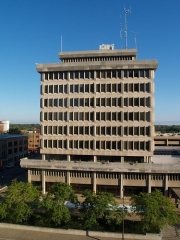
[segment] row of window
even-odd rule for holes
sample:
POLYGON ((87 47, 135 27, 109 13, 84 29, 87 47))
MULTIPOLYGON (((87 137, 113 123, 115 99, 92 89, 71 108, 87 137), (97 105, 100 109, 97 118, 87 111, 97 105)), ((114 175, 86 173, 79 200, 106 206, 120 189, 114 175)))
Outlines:
POLYGON ((68 126, 44 126, 44 130, 43 134, 46 135, 50 134, 53 135, 68 135, 68 129, 69 131, 69 135, 93 135, 91 136, 97 135, 101 136, 99 135, 108 136, 106 135, 113 136, 122 136, 122 134, 129 136, 149 136, 150 134, 150 127, 124 127, 124 128, 121 126, 107 126, 109 127, 101 126, 69 126, 69 129, 68 126))
POLYGON ((69 98, 71 99, 65 98, 57 98, 51 99, 53 98, 44 99, 43 106, 42 105, 42 98, 41 101, 41 107, 62 107, 66 108, 71 107, 122 107, 134 106, 137 107, 150 107, 150 97, 144 98, 146 97, 136 98, 124 98, 124 102, 122 97, 118 98, 91 98, 87 97, 89 98, 69 98))
POLYGON ((44 140, 44 148, 64 149, 67 149, 67 143, 69 146, 68 150, 69 149, 79 149, 98 150, 120 150, 118 151, 126 150, 149 151, 150 149, 150 143, 148 140, 147 142, 141 141, 96 141, 90 140, 85 141, 81 140, 69 140, 69 143, 68 140, 44 140))
MULTIPOLYGON (((100 171, 96 172, 96 178, 105 179, 119 179, 122 173, 116 172, 107 172, 100 171)), ((150 174, 144 173, 137 173, 132 172, 134 173, 124 173, 123 175, 123 179, 134 180, 147 180, 149 175, 150 174)), ((70 177, 74 177, 89 178, 94 177, 93 172, 89 171, 79 171, 73 170, 75 171, 70 171, 70 177)), ((46 176, 54 176, 65 177, 67 173, 67 171, 59 170, 46 170, 45 173, 46 176)), ((157 180, 155 181, 161 180, 159 181, 165 180, 165 175, 163 174, 151 174, 151 180, 157 180)), ((180 181, 180 174, 168 174, 168 180, 171 181, 180 181)), ((31 169, 30 174, 33 175, 39 175, 41 174, 41 170, 33 169, 31 169)))
MULTIPOLYGON (((70 92, 71 93, 94 93, 96 91, 96 93, 106 93, 117 92, 121 93, 122 92, 121 83, 117 84, 116 83, 112 84, 110 83, 108 84, 96 84, 95 88, 94 88, 94 84, 76 84, 70 85, 70 89, 68 91, 68 86, 67 84, 61 85, 45 85, 44 88, 44 92, 48 94, 51 93, 53 94, 64 93, 66 94, 70 92), (95 89, 96 89, 95 91, 94 90, 95 89)), ((150 83, 131 83, 129 84, 124 84, 124 92, 150 92, 150 83)))
POLYGON ((128 60, 132 60, 132 56, 111 56, 107 57, 86 57, 80 58, 82 57, 78 58, 69 58, 63 59, 64 64, 65 63, 70 62, 87 62, 102 61, 117 61, 128 60))
POLYGON ((66 112, 44 112, 44 116, 43 117, 41 113, 41 120, 48 121, 145 121, 150 122, 150 112, 104 112, 69 112, 69 114, 66 112))
POLYGON ((120 78, 149 78, 150 76, 149 69, 139 69, 135 70, 100 70, 92 71, 94 70, 86 71, 66 71, 52 72, 48 72, 42 73, 42 75, 41 77, 43 81, 43 74, 45 80, 60 80, 79 79, 99 79, 120 78))

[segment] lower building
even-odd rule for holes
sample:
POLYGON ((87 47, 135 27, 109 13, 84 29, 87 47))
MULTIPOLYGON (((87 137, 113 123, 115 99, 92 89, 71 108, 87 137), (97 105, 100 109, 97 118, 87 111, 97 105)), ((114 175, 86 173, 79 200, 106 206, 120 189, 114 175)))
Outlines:
POLYGON ((28 152, 28 137, 27 135, 13 134, 0 134, 0 166, 1 168, 5 168, 8 164, 19 164, 21 158, 26 157, 28 152))

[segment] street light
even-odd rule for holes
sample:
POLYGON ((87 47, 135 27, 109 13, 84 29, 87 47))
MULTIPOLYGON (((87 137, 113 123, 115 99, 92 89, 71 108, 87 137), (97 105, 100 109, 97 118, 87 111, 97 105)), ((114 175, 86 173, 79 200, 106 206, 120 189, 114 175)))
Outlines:
POLYGON ((124 240, 124 193, 125 189, 122 189, 122 200, 123 200, 122 205, 123 209, 122 207, 122 240, 124 240))

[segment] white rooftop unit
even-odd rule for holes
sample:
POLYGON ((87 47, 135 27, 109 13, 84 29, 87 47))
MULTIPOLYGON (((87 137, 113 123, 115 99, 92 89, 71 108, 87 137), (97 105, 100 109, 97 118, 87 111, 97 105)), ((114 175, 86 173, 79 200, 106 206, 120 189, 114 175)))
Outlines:
POLYGON ((9 131, 9 121, 5 120, 1 121, 0 122, 0 132, 5 132, 9 131))

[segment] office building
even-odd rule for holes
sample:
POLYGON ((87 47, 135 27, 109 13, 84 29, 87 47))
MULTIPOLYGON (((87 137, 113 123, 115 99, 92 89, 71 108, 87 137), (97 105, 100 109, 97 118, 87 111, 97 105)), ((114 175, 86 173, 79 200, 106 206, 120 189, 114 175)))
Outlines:
MULTIPOLYGON (((28 179, 33 182, 42 184, 42 190, 45 194, 53 182, 58 181, 66 182, 72 185, 77 192, 87 188, 97 191, 108 191, 118 195, 122 196, 122 189, 125 188, 131 192, 138 189, 145 189, 151 192, 151 187, 155 187, 152 164, 151 165, 154 148, 154 78, 158 63, 156 60, 138 60, 136 57, 138 52, 134 49, 126 49, 116 50, 113 45, 101 45, 99 50, 93 51, 65 52, 60 52, 59 55, 61 62, 48 64, 37 64, 37 70, 40 74, 41 78, 41 108, 40 113, 41 117, 41 147, 40 151, 42 155, 42 160, 34 160, 22 159, 21 166, 28 168, 28 179), (144 171, 147 167, 148 172, 144 171)), ((165 183, 164 174, 161 179, 161 183, 157 187, 167 188, 168 176, 165 183)), ((157 169, 157 173, 165 174, 159 169, 157 169)))

